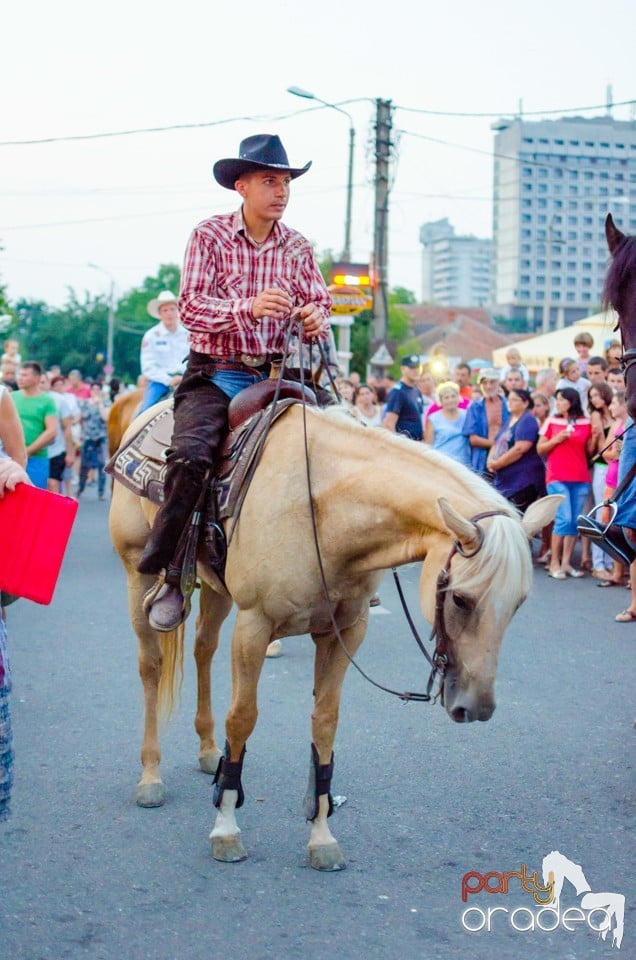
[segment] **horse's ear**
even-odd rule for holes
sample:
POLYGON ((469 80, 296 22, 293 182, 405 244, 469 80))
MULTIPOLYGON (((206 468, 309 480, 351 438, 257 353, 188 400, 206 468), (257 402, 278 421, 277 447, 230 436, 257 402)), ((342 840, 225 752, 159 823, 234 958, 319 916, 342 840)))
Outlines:
POLYGON ((551 523, 554 518, 559 505, 565 499, 563 495, 557 494, 551 494, 536 501, 530 505, 521 519, 523 528, 527 536, 530 537, 544 527, 551 523))
POLYGON ((618 247, 625 238, 625 235, 616 226, 613 220, 611 213, 608 212, 605 223, 605 233, 610 253, 614 255, 618 247))
POLYGON ((438 502, 444 521, 449 529, 455 534, 462 545, 466 547, 476 546, 479 535, 479 531, 477 525, 470 520, 464 517, 444 498, 440 497, 438 502))

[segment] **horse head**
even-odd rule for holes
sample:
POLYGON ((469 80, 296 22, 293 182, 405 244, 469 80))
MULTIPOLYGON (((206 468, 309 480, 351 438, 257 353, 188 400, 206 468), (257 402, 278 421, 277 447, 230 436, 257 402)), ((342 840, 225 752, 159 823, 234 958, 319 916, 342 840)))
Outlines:
POLYGON ((428 619, 435 624, 439 650, 441 633, 442 647, 448 659, 443 681, 443 703, 450 717, 456 722, 487 721, 495 710, 494 686, 500 646, 511 619, 528 594, 532 583, 532 565, 528 537, 551 521, 562 497, 544 497, 530 507, 522 519, 504 500, 499 509, 467 519, 444 498, 439 498, 438 505, 449 534, 437 541, 424 559, 421 584, 421 605, 428 619), (439 569, 449 571, 444 580, 439 577, 439 569))
POLYGON ((623 359, 627 396, 628 413, 636 419, 636 237, 625 235, 615 224, 611 214, 608 214, 605 223, 605 230, 608 246, 612 259, 606 278, 603 294, 603 307, 612 307, 618 315, 618 321, 623 347, 623 359))

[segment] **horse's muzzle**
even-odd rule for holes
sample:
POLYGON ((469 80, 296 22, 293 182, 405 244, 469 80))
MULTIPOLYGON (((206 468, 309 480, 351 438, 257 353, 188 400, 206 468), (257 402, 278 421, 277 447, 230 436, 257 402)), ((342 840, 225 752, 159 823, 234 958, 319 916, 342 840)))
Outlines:
POLYGON ((458 682, 458 675, 453 672, 448 672, 444 681, 444 704, 447 711, 452 720, 458 723, 467 723, 475 721, 486 721, 490 719, 495 709, 495 701, 491 692, 475 690, 472 685, 462 688, 458 682))

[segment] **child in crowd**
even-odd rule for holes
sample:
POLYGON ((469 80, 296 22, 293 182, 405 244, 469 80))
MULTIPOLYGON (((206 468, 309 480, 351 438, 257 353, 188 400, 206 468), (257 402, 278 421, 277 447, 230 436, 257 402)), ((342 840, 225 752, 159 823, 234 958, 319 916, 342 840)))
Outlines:
POLYGON ((588 392, 591 385, 590 381, 582 375, 578 361, 571 358, 565 358, 560 361, 559 368, 560 378, 556 387, 556 391, 566 388, 573 388, 578 392, 581 399, 581 405, 583 409, 587 409, 588 399, 588 392))
POLYGON ((19 366, 21 362, 21 356, 19 352, 19 344, 17 340, 11 338, 4 341, 3 348, 2 361, 9 360, 17 366, 19 366))
POLYGON ((607 374, 607 382, 614 391, 623 390, 626 388, 624 375, 622 370, 618 369, 610 369, 607 374))
POLYGON ((577 354, 580 371, 583 376, 587 376, 587 367, 590 357, 590 351, 594 344, 594 340, 591 334, 586 331, 575 334, 574 347, 577 354))
POLYGON ((520 352, 516 347, 510 346, 505 354, 506 360, 506 365, 502 368, 500 378, 501 382, 504 382, 508 374, 511 370, 515 370, 521 372, 523 379, 523 387, 527 389, 529 382, 529 372, 526 366, 523 364, 520 352))

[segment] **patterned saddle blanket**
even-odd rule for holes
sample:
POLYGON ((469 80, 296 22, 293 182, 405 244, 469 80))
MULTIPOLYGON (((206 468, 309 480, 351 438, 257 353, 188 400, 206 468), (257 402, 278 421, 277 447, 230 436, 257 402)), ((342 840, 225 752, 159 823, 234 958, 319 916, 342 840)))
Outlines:
MULTIPOLYGON (((276 380, 265 380, 243 390, 231 403, 228 411, 230 430, 221 449, 217 472, 211 484, 216 502, 216 520, 222 520, 233 517, 238 503, 242 501, 245 492, 243 488, 251 475, 250 469, 260 451, 264 433, 291 405, 301 402, 303 395, 301 384, 283 380, 278 398, 274 403, 270 402, 276 387, 276 380)), ((104 469, 134 493, 157 504, 163 503, 163 488, 167 466, 167 452, 171 443, 174 423, 173 408, 172 404, 155 414, 110 460, 104 469)), ((313 393, 305 386, 304 394, 305 402, 315 406, 316 401, 313 393)))

